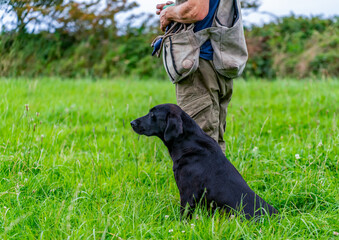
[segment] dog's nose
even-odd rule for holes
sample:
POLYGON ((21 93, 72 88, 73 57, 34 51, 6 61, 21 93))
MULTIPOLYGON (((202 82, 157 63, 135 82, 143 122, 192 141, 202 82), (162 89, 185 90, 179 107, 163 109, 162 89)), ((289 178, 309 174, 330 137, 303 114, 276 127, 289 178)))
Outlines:
POLYGON ((130 123, 132 127, 133 128, 137 126, 137 124, 135 120, 133 121, 130 122, 130 123))

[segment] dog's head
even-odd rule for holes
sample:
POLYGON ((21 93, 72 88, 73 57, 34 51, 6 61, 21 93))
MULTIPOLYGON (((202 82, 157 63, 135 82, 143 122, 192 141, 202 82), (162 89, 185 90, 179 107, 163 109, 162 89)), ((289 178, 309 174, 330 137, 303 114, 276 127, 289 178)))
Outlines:
POLYGON ((132 127, 135 132, 141 135, 152 136, 157 136, 167 143, 179 137, 183 132, 183 123, 181 118, 182 110, 177 105, 171 104, 161 104, 163 105, 158 105, 154 107, 150 110, 148 114, 135 120, 130 123, 132 127))

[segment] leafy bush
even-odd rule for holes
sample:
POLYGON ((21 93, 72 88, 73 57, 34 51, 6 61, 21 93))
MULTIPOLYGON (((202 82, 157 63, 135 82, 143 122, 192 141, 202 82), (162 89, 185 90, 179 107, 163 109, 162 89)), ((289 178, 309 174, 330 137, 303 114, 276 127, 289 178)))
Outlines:
MULTIPOLYGON (((0 75, 16 77, 19 76, 31 76, 29 77, 44 76, 83 77, 111 77, 135 74, 139 76, 159 76, 159 74, 155 74, 154 70, 162 67, 161 61, 150 57, 151 50, 150 43, 154 35, 147 28, 145 30, 136 34, 128 32, 121 36, 112 36, 107 39, 96 35, 91 35, 84 39, 78 40, 74 37, 58 31, 54 33, 43 32, 36 34, 30 34, 8 33, 0 35, 0 52, 1 56, 0 65, 0 75)), ((131 29, 128 31, 135 31, 131 29)))
POLYGON ((273 77, 277 76, 282 77, 286 76, 297 77, 307 77, 315 75, 338 76, 339 74, 338 44, 339 40, 339 26, 338 17, 331 19, 323 19, 319 17, 306 18, 302 17, 297 17, 293 16, 281 18, 276 22, 267 24, 262 27, 253 27, 246 31, 249 54, 249 61, 245 72, 245 76, 267 77, 273 77))
MULTIPOLYGON (((167 79, 161 60, 150 56, 151 51, 150 44, 155 36, 159 33, 155 24, 150 24, 146 22, 139 27, 127 26, 123 33, 117 34, 116 28, 103 28, 97 31, 90 32, 86 35, 77 36, 76 34, 59 29, 52 33, 48 32, 33 33, 19 32, 3 32, 0 36, 0 76, 6 76, 10 77, 25 76, 33 77, 44 76, 108 78, 119 76, 133 75, 139 78, 149 78, 153 77, 167 79)), ((339 27, 338 16, 331 19, 323 19, 319 17, 305 18, 291 15, 262 26, 253 26, 245 30, 249 54, 249 60, 244 73, 245 78, 254 77, 267 78, 284 77, 288 76, 301 78, 313 76, 339 76, 339 55, 337 50, 339 45, 339 27)))

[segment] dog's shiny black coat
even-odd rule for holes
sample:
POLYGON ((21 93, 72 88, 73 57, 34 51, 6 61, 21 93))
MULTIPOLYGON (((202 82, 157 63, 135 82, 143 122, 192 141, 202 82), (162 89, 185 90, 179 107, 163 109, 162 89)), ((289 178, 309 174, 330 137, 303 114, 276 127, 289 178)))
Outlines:
POLYGON ((181 212, 183 213, 187 204, 189 204, 191 211, 202 199, 208 206, 220 207, 228 212, 232 209, 243 212, 247 218, 257 217, 266 214, 276 214, 279 212, 257 195, 250 188, 237 170, 225 156, 222 151, 217 142, 210 137, 197 125, 195 121, 176 105, 172 104, 163 104, 152 108, 148 114, 131 122, 132 127, 136 133, 148 136, 156 136, 160 138, 168 148, 171 157, 173 161, 173 169, 176 182, 180 193, 181 205, 181 212))

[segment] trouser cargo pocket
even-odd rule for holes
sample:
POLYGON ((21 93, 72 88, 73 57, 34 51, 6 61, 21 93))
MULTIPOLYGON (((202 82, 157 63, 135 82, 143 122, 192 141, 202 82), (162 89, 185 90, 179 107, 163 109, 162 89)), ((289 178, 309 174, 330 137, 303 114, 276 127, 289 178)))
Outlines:
POLYGON ((205 109, 212 106, 212 102, 210 97, 209 94, 204 94, 204 95, 198 98, 194 99, 192 99, 188 102, 187 103, 179 104, 179 106, 181 105, 183 110, 191 117, 194 119, 197 115, 205 109))
POLYGON ((178 98, 178 104, 190 117, 194 119, 199 126, 208 134, 217 141, 218 137, 217 131, 218 127, 218 117, 214 108, 213 101, 212 103, 211 96, 207 93, 197 98, 186 99, 185 98, 186 102, 180 101, 180 95, 178 98))

